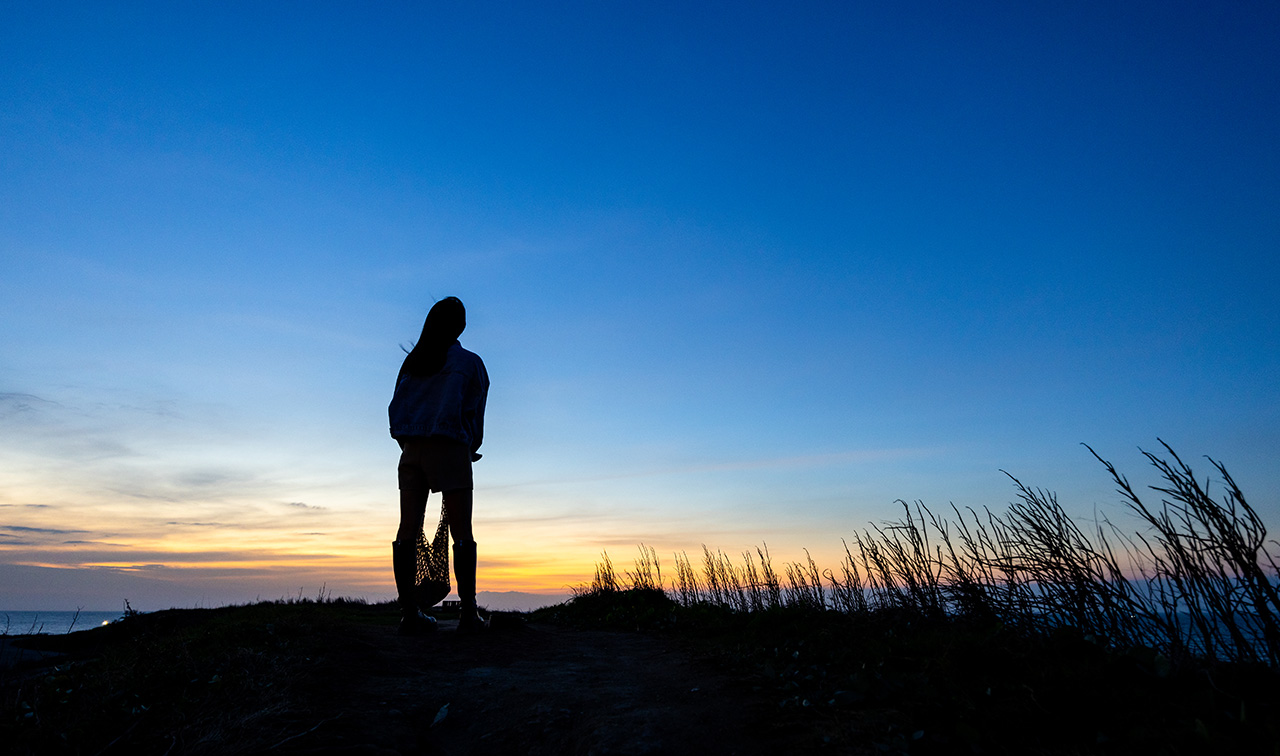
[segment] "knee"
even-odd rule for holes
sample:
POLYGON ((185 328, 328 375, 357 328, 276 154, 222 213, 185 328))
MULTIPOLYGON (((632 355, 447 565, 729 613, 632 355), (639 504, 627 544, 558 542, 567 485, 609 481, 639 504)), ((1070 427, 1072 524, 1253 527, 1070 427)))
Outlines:
POLYGON ((475 534, 471 529, 471 523, 470 519, 464 519, 460 522, 454 522, 449 520, 449 535, 453 536, 453 540, 454 544, 466 544, 467 541, 472 541, 476 540, 475 534))
POLYGON ((421 521, 416 523, 402 518, 398 526, 396 533, 396 540, 402 542, 407 542, 416 539, 422 528, 421 521))

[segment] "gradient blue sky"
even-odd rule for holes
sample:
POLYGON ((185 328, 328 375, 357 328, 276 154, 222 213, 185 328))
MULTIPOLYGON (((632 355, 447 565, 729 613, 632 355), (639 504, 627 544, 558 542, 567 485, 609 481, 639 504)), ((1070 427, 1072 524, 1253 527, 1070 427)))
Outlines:
POLYGON ((1139 452, 1163 438, 1205 471, 1204 453, 1224 461, 1272 526, 1280 525, 1280 307, 1280 7, 1273 3, 669 3, 487 4, 389 3, 3 4, 0 27, 0 607, 56 609, 208 605, 319 589, 380 599, 392 593, 387 543, 395 532, 395 445, 387 435, 385 409, 399 361, 434 299, 457 294, 470 308, 463 344, 484 356, 492 379, 485 457, 476 467, 482 588, 556 592, 584 578, 603 547, 624 565, 641 541, 665 554, 706 545, 732 553, 767 541, 777 560, 799 558, 805 546, 830 565, 844 535, 896 514, 895 498, 1000 508, 1014 496, 1003 470, 1058 493, 1073 512, 1118 511, 1118 496, 1081 441, 1148 483, 1139 452))

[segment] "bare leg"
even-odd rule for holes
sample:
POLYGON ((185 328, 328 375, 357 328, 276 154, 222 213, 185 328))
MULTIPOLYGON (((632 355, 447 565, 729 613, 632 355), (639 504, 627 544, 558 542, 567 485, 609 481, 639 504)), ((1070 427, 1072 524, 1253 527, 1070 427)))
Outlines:
MULTIPOLYGON (((400 489, 400 521, 397 533, 396 540, 403 543, 416 542, 417 535, 421 531, 423 526, 428 495, 426 490, 418 489, 400 489)), ((468 509, 468 527, 470 513, 468 509)))
POLYGON ((477 613, 476 591, 477 549, 472 528, 473 491, 468 488, 443 492, 443 499, 453 539, 454 572, 461 609, 458 630, 462 632, 473 632, 487 626, 487 622, 477 613))
POLYGON ((396 539, 393 543, 393 568, 402 616, 399 632, 403 635, 420 635, 435 629, 435 619, 422 614, 415 596, 417 557, 417 539, 423 525, 427 495, 427 490, 416 488, 402 489, 400 493, 400 520, 396 539))
MULTIPOLYGON (((474 541, 472 526, 473 498, 473 491, 469 489, 459 489, 443 492, 443 503, 448 517, 449 527, 454 543, 466 543, 474 541)), ((419 516, 419 523, 423 517, 420 511, 419 516)))

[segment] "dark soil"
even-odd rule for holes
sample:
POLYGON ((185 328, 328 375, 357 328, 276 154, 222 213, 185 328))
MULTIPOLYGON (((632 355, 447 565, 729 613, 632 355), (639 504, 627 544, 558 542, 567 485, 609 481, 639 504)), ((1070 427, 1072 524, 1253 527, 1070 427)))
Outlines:
POLYGON ((276 750, 286 753, 332 752, 344 748, 354 752, 481 754, 777 754, 797 745, 799 734, 772 720, 767 703, 738 680, 719 671, 670 639, 633 633, 580 630, 536 624, 479 637, 455 634, 446 622, 440 632, 430 638, 402 638, 381 627, 353 628, 335 652, 326 656, 324 674, 317 674, 306 712, 299 712, 297 728, 319 727, 276 750))
POLYGON ((397 613, 390 607, 314 605, 260 605, 227 609, 175 611, 130 618, 116 626, 69 635, 10 639, 20 647, 63 654, 55 665, 33 659, 0 673, 6 721, 0 735, 8 753, 95 753, 606 754, 772 754, 813 750, 815 736, 800 724, 775 717, 777 705, 741 675, 730 674, 675 637, 641 633, 576 629, 499 614, 488 633, 458 635, 455 620, 443 619, 437 634, 407 638, 396 634, 397 613))
POLYGON ((441 616, 440 631, 425 637, 398 636, 395 608, 346 602, 271 603, 210 610, 175 610, 131 617, 110 626, 64 636, 8 638, 7 667, 0 667, 0 752, 7 754, 322 754, 1180 754, 1280 754, 1280 684, 1270 668, 1206 663, 1173 664, 1147 649, 1116 650, 1066 629, 1049 637, 1018 635, 991 621, 923 618, 886 612, 855 616, 819 611, 779 610, 742 614, 705 607, 680 608, 656 590, 594 594, 530 615, 495 615, 491 630, 474 636, 456 633, 456 617, 441 616))

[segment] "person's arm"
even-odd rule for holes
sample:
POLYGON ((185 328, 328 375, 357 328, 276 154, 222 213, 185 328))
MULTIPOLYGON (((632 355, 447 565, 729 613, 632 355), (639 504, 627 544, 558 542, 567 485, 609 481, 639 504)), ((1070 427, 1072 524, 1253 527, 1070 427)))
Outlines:
POLYGON ((483 456, 477 452, 483 441, 483 435, 484 415, 487 396, 487 392, 481 392, 478 402, 474 420, 474 430, 475 432, 471 450, 473 462, 478 460, 483 456))
POLYGON ((477 374, 474 379, 476 388, 476 400, 473 418, 474 437, 472 441, 472 452, 473 462, 479 460, 482 456, 477 452, 483 441, 484 418, 487 400, 487 394, 489 386, 487 371, 482 361, 477 357, 478 366, 477 374))
MULTIPOLYGON (((389 408, 389 415, 391 414, 396 402, 396 396, 400 389, 401 383, 405 373, 403 363, 397 375, 395 387, 393 391, 393 396, 391 404, 389 408)), ((397 442, 403 452, 404 442, 394 436, 394 431, 389 429, 393 437, 397 442)), ((389 417, 392 423, 394 423, 394 417, 389 417)))

